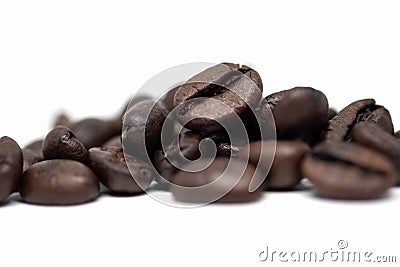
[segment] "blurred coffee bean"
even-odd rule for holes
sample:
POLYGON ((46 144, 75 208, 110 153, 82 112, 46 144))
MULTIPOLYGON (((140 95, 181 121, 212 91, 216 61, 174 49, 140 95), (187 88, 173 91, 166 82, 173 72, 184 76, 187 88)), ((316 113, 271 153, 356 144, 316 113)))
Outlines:
POLYGON ((125 155, 122 150, 122 148, 110 146, 106 148, 93 148, 89 150, 89 164, 99 178, 102 183, 103 184, 112 191, 117 193, 134 194, 142 192, 150 186, 154 176, 151 168, 147 163, 139 159, 129 155, 125 155))
POLYGON ((249 192, 249 187, 252 180, 255 169, 253 165, 236 159, 229 159, 224 157, 222 158, 216 158, 206 169, 196 172, 191 172, 179 171, 172 180, 173 183, 182 187, 172 187, 171 190, 173 196, 177 201, 188 202, 210 202, 214 200, 217 202, 229 202, 233 203, 255 201, 261 197, 262 188, 260 187, 253 192, 249 192), (243 173, 239 180, 235 185, 236 179, 240 173, 243 173), (213 183, 209 189, 201 187, 213 183), (230 160, 232 161, 229 168, 227 167, 230 160))
POLYGON ((47 160, 35 164, 25 171, 19 185, 19 191, 23 200, 27 203, 49 205, 68 205, 84 203, 96 199, 99 193, 99 184, 98 179, 94 173, 86 166, 80 162, 62 159, 55 160, 47 160))
POLYGON ((98 147, 105 143, 109 139, 121 133, 121 122, 118 120, 105 120, 94 118, 88 118, 71 124, 70 128, 75 135, 77 139, 81 141, 84 146, 88 149, 94 147, 98 147))
POLYGON ((312 155, 306 157, 302 164, 303 175, 309 179, 314 186, 319 195, 330 198, 343 199, 372 199, 382 196, 396 181, 396 173, 393 164, 387 157, 380 153, 355 143, 346 143, 326 142, 319 145, 313 149, 312 155))
POLYGON ((236 114, 243 119, 251 112, 251 108, 255 108, 261 99, 262 91, 262 83, 259 74, 254 70, 244 65, 228 63, 222 63, 209 68, 194 76, 177 89, 173 102, 173 107, 178 107, 176 117, 182 123, 187 122, 185 127, 198 132, 214 132, 223 130, 222 125, 231 124, 236 114), (199 100, 189 101, 197 98, 204 98, 199 100))
POLYGON ((25 146, 24 149, 28 149, 29 150, 33 153, 34 153, 36 157, 42 160, 44 158, 43 155, 42 151, 43 141, 44 140, 40 139, 32 142, 25 146))
POLYGON ((54 120, 53 127, 62 126, 64 126, 69 127, 71 124, 71 120, 70 116, 65 113, 61 113, 57 115, 54 120))
POLYGON ((293 141, 261 141, 251 142, 240 151, 237 155, 238 158, 246 159, 247 155, 249 156, 249 162, 255 166, 259 166, 264 169, 264 174, 266 178, 265 182, 264 182, 266 189, 277 190, 290 190, 303 178, 300 165, 301 161, 310 151, 310 147, 305 143, 299 140, 295 140, 293 141))
POLYGON ((400 131, 398 131, 394 133, 394 137, 398 139, 400 139, 400 131))
POLYGON ((329 108, 328 113, 328 121, 335 117, 337 114, 337 110, 333 108, 329 108))
POLYGON ((45 138, 43 142, 43 153, 44 159, 68 159, 83 162, 85 161, 88 153, 84 145, 77 139, 72 131, 68 128, 64 126, 58 126, 50 131, 45 138))
POLYGON ((5 136, 0 139, 0 202, 5 201, 8 197, 16 188, 21 176, 23 167, 23 158, 21 149, 17 143, 9 137, 5 136))
POLYGON ((291 89, 283 91, 267 96, 261 105, 260 112, 260 116, 263 126, 269 127, 271 123, 265 119, 272 112, 276 127, 277 137, 278 139, 287 140, 292 140, 299 139, 313 146, 319 139, 327 122, 328 116, 328 101, 326 97, 322 92, 309 87, 296 87, 291 89))
POLYGON ((399 140, 376 124, 364 122, 362 122, 355 125, 352 129, 350 134, 351 140, 372 149, 380 152, 384 154, 392 160, 395 167, 397 171, 397 184, 400 184, 400 144, 399 140))
POLYGON ((165 183, 164 179, 170 181, 171 179, 178 170, 175 166, 170 163, 171 159, 177 162, 182 164, 181 155, 185 159, 193 161, 198 159, 200 155, 199 145, 203 138, 204 137, 200 134, 194 132, 189 131, 180 133, 179 142, 179 147, 176 141, 167 146, 164 150, 159 150, 155 152, 153 158, 153 162, 154 166, 157 171, 162 177, 156 176, 156 181, 161 184, 165 183))
POLYGON ((121 135, 116 135, 118 136, 115 136, 111 138, 102 145, 102 148, 106 148, 112 146, 118 147, 122 148, 122 139, 121 135))
POLYGON ((23 159, 23 172, 25 172, 28 168, 34 164, 43 160, 43 158, 39 158, 35 152, 29 149, 22 149, 23 159))

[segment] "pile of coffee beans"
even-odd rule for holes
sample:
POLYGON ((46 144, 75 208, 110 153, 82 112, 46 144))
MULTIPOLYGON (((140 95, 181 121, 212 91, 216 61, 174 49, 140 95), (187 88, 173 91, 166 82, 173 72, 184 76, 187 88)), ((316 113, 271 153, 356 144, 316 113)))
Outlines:
POLYGON ((395 133, 390 112, 372 99, 364 99, 353 102, 339 112, 329 107, 328 99, 321 91, 308 87, 298 87, 274 93, 263 98, 263 86, 261 77, 255 70, 247 66, 230 63, 222 63, 211 67, 197 74, 184 83, 176 86, 157 99, 145 95, 135 96, 119 115, 109 120, 94 118, 73 121, 65 114, 58 116, 53 127, 44 138, 33 142, 22 149, 13 139, 4 136, 0 140, 0 202, 5 202, 12 193, 17 192, 25 203, 48 205, 68 205, 84 203, 95 200, 100 194, 100 184, 114 195, 137 195, 150 190, 169 190, 176 201, 193 203, 228 202, 245 202, 258 200, 264 191, 289 191, 298 188, 303 179, 307 179, 318 196, 336 199, 372 199, 382 197, 393 186, 400 184, 400 132, 395 133))

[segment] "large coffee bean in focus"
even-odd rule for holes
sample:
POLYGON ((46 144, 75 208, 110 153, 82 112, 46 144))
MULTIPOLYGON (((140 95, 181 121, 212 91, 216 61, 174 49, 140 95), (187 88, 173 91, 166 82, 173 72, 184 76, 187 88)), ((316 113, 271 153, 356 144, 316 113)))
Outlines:
POLYGON ((21 149, 15 141, 9 137, 5 136, 5 137, 0 138, 0 202, 3 202, 15 189, 21 176, 22 171, 23 167, 23 157, 21 149))
POLYGON ((185 126, 189 129, 199 132, 217 132, 223 129, 222 125, 231 123, 235 113, 244 119, 251 111, 251 108, 255 108, 261 99, 262 91, 262 82, 258 73, 247 66, 229 63, 222 63, 209 68, 194 76, 178 88, 174 96, 173 103, 174 107, 178 107, 176 116, 181 123, 188 122, 185 126), (200 97, 204 99, 198 100, 194 100, 200 97))
POLYGON ((80 162, 62 159, 48 160, 37 163, 24 172, 19 185, 19 191, 23 200, 27 203, 49 205, 68 205, 84 203, 96 199, 99 193, 99 182, 97 176, 86 166, 80 162))
POLYGON ((355 143, 344 143, 326 142, 319 145, 313 149, 312 155, 307 156, 302 163, 302 169, 303 175, 309 179, 319 194, 324 197, 340 199, 372 199, 382 196, 396 181, 396 173, 393 164, 387 157, 380 153, 355 143))

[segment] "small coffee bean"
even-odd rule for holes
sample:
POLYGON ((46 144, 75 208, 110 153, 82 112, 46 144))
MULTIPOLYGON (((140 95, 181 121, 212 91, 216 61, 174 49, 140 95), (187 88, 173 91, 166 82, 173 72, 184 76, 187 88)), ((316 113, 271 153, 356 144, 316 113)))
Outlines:
POLYGON ((111 138, 102 145, 102 148, 106 148, 112 146, 118 147, 122 148, 122 139, 121 135, 117 135, 117 136, 111 138))
POLYGON ((5 136, 0 139, 0 202, 4 202, 7 198, 15 189, 21 176, 23 167, 23 158, 21 149, 17 143, 9 137, 5 136))
POLYGON ((230 63, 223 63, 209 68, 202 72, 194 76, 177 89, 173 102, 174 107, 178 107, 176 117, 182 123, 187 122, 185 127, 198 132, 214 132, 223 130, 222 125, 232 123, 235 113, 244 119, 252 108, 256 107, 261 99, 262 89, 262 84, 261 79, 258 73, 249 67, 230 63), (200 97, 205 98, 197 101, 187 101, 200 97))
POLYGON ((36 153, 29 149, 22 149, 23 159, 23 172, 25 172, 28 168, 34 164, 43 160, 43 158, 39 158, 36 153))
POLYGON ((129 155, 125 155, 122 150, 122 148, 110 146, 106 148, 93 148, 89 150, 89 164, 99 178, 102 183, 103 184, 112 191, 117 193, 134 194, 142 192, 150 186, 154 176, 151 168, 147 163, 139 159, 129 155))
POLYGON ((389 113, 385 108, 381 106, 375 105, 375 100, 371 99, 362 99, 364 100, 359 100, 352 103, 343 109, 332 119, 328 123, 321 141, 343 141, 347 140, 352 127, 358 123, 364 121, 375 123, 380 126, 388 132, 393 134, 393 125, 391 121, 391 117, 389 113))
POLYGON ((326 97, 322 92, 309 87, 296 87, 291 89, 283 91, 267 96, 261 105, 260 112, 260 119, 262 123, 262 126, 270 127, 270 122, 265 119, 269 117, 269 112, 272 112, 276 127, 277 138, 283 140, 290 140, 299 139, 313 146, 319 139, 327 122, 328 114, 328 101, 326 97))
POLYGON ((355 125, 352 129, 350 134, 351 140, 355 142, 382 153, 389 157, 392 161, 397 171, 397 184, 400 184, 400 144, 399 140, 376 124, 364 122, 355 125))
POLYGON ((188 202, 206 202, 210 201, 223 202, 244 202, 255 201, 261 197, 262 188, 260 187, 255 191, 249 193, 249 188, 255 169, 252 165, 237 159, 231 159, 232 161, 229 168, 227 169, 229 158, 222 157, 224 158, 217 158, 204 170, 196 172, 191 172, 179 171, 172 180, 173 183, 182 187, 172 187, 171 190, 173 196, 177 201, 188 202), (243 172, 243 174, 239 181, 235 185, 235 177, 243 172), (213 183, 211 187, 207 190, 201 187, 209 184, 213 183), (188 191, 187 188, 196 189, 188 191), (214 198, 218 195, 217 199, 214 198))
POLYGON ((393 165, 390 160, 378 152, 354 143, 344 143, 326 142, 319 145, 313 149, 312 155, 306 157, 302 164, 302 169, 303 175, 309 179, 319 194, 324 197, 342 199, 373 199, 381 196, 396 182, 396 173, 393 165))
POLYGON ((290 190, 303 178, 300 165, 302 160, 310 151, 310 147, 305 143, 299 140, 287 141, 280 140, 275 143, 274 141, 260 141, 252 142, 245 146, 242 151, 237 154, 237 157, 244 158, 249 154, 249 162, 256 166, 259 165, 265 168, 265 176, 267 177, 264 183, 266 189, 277 190, 290 190), (271 166, 268 173, 267 171, 269 166, 271 166), (273 158, 272 165, 270 163, 273 158))
POLYGON ((22 176, 19 186, 19 191, 22 198, 26 203, 49 205, 68 205, 84 203, 96 199, 99 193, 99 184, 98 179, 94 173, 86 166, 80 162, 62 159, 48 160, 37 163, 31 166, 22 176))
POLYGON ((111 120, 103 120, 95 118, 88 118, 71 124, 70 128, 75 135, 78 140, 88 149, 94 147, 98 147, 105 143, 106 141, 115 136, 121 134, 121 122, 119 119, 111 120))
POLYGON ((50 131, 45 138, 43 142, 43 147, 42 149, 44 158, 48 160, 51 159, 68 159, 83 162, 85 161, 88 153, 84 145, 77 139, 72 131, 68 128, 64 126, 58 126, 50 131))
POLYGON ((44 159, 42 151, 43 144, 43 140, 41 139, 34 141, 25 146, 24 149, 28 149, 29 150, 33 153, 35 154, 35 156, 41 160, 43 160, 44 159))
POLYGON ((68 127, 70 126, 72 122, 70 116, 65 113, 61 113, 57 115, 54 121, 53 126, 54 127, 60 126, 64 126, 68 127))
POLYGON ((124 119, 123 139, 125 152, 140 158, 147 162, 150 157, 151 160, 154 151, 161 147, 161 133, 164 122, 168 112, 161 102, 155 103, 152 99, 148 99, 139 102, 130 107, 125 114, 124 119))

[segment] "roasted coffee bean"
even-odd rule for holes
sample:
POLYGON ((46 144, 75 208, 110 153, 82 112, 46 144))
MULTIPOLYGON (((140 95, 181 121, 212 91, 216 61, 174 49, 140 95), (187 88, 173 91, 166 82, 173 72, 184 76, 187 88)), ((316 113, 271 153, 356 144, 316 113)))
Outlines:
POLYGON ((106 148, 112 146, 118 147, 122 148, 122 139, 121 135, 117 135, 117 136, 111 138, 106 142, 102 145, 102 148, 106 148))
POLYGON ((393 125, 391 116, 388 110, 382 106, 380 106, 376 105, 368 116, 365 120, 367 122, 372 123, 378 126, 387 132, 392 135, 394 134, 394 127, 393 125))
POLYGON ((33 153, 35 154, 35 156, 41 160, 43 160, 43 154, 42 152, 43 140, 41 139, 34 141, 25 146, 24 149, 28 149, 29 150, 33 153))
POLYGON ((258 165, 264 168, 264 172, 266 177, 265 184, 266 189, 277 190, 290 190, 303 178, 300 165, 302 160, 310 151, 310 147, 305 143, 299 140, 293 141, 258 141, 250 143, 241 150, 237 155, 238 158, 245 158, 249 155, 249 162, 256 166, 258 165), (269 165, 271 167, 268 172, 269 165), (272 159, 272 166, 270 163, 272 159))
POLYGON ((216 158, 206 169, 196 172, 191 172, 179 171, 172 180, 173 183, 182 187, 172 187, 171 190, 174 198, 179 201, 186 202, 207 202, 213 200, 217 202, 245 202, 254 201, 260 198, 262 190, 261 186, 253 192, 249 192, 249 187, 255 171, 254 166, 240 160, 235 159, 231 159, 230 168, 227 169, 229 158, 222 157, 224 158, 216 158), (202 186, 212 183, 213 181, 212 187, 205 190, 202 186), (237 175, 243 173, 239 181, 235 184, 237 175), (187 188, 195 189, 188 192, 187 188), (214 195, 221 198, 214 199, 214 195), (228 193, 224 195, 230 188, 232 188, 228 193))
POLYGON ((199 147, 203 137, 201 134, 196 133, 189 131, 180 133, 179 141, 179 145, 174 141, 163 150, 159 150, 155 152, 153 158, 153 162, 154 166, 157 171, 162 177, 156 176, 156 181, 159 183, 165 183, 165 179, 170 181, 171 179, 178 170, 175 166, 170 163, 169 159, 176 160, 179 164, 181 156, 179 156, 180 152, 184 158, 188 160, 197 160, 200 156, 200 152, 199 147))
POLYGON ((68 127, 70 126, 72 122, 70 116, 65 113, 61 113, 57 115, 54 121, 53 126, 54 127, 60 126, 64 126, 68 127))
POLYGON ((43 142, 43 147, 42 149, 44 158, 48 160, 51 159, 67 159, 79 161, 84 162, 86 159, 88 153, 84 145, 77 139, 72 131, 68 128, 64 126, 58 126, 50 131, 45 138, 43 142))
POLYGON ((84 203, 96 199, 99 193, 99 184, 98 179, 94 173, 86 166, 80 162, 62 159, 48 160, 37 163, 24 172, 19 185, 19 191, 23 200, 27 203, 49 205, 67 205, 84 203))
POLYGON ((299 139, 313 146, 319 139, 327 122, 328 116, 328 101, 326 97, 322 92, 309 87, 296 87, 291 89, 283 91, 267 96, 261 105, 260 112, 260 119, 262 123, 262 126, 270 127, 270 122, 265 119, 269 117, 269 112, 272 112, 275 121, 277 136, 278 139, 289 140, 299 139))
POLYGON ((0 138, 0 202, 3 202, 15 189, 21 176, 23 167, 23 158, 21 149, 15 141, 9 137, 5 136, 5 137, 0 138))
POLYGON ((371 99, 363 99, 352 103, 339 112, 337 114, 334 118, 329 121, 324 134, 321 141, 342 141, 347 140, 352 127, 358 123, 364 121, 374 123, 380 126, 388 132, 393 134, 393 125, 391 121, 391 117, 389 113, 385 108, 381 106, 375 105, 375 100, 371 99))
POLYGON ((308 178, 315 187, 320 196, 331 198, 344 199, 373 199, 381 196, 396 182, 396 173, 393 165, 387 157, 380 153, 355 143, 346 143, 326 142, 319 145, 313 149, 312 155, 306 157, 302 164, 302 171, 304 176, 308 178))
POLYGON ((28 168, 34 164, 43 160, 43 158, 39 158, 35 152, 29 149, 22 149, 23 159, 23 172, 25 172, 28 168))
POLYGON ((328 121, 334 118, 337 114, 337 113, 336 109, 332 108, 329 108, 328 113, 328 121))
POLYGON ((109 139, 121 133, 121 122, 119 119, 111 120, 103 120, 95 118, 88 118, 71 124, 70 128, 75 135, 78 140, 88 149, 94 147, 98 147, 105 143, 109 139))
POLYGON ((393 162, 397 171, 397 184, 400 184, 400 141, 377 125, 372 123, 362 122, 354 126, 350 134, 351 140, 355 142, 380 152, 384 154, 390 158, 393 162))
POLYGON ((134 194, 142 192, 150 186, 154 176, 151 168, 147 163, 139 159, 129 155, 125 155, 122 150, 122 148, 110 146, 106 148, 93 148, 89 150, 89 164, 104 185, 112 191, 117 193, 134 194))
POLYGON ((124 148, 126 153, 136 156, 146 161, 150 158, 151 160, 154 151, 161 147, 161 135, 162 127, 168 112, 161 102, 156 103, 152 100, 144 100, 135 104, 128 109, 124 117, 123 141, 124 148))
POLYGON ((187 122, 185 127, 198 132, 214 132, 222 130, 224 125, 231 123, 235 113, 243 118, 259 103, 262 93, 262 84, 261 79, 257 72, 248 67, 230 63, 223 63, 209 68, 202 72, 194 76, 177 89, 173 102, 174 107, 178 107, 176 117, 182 123, 187 122), (199 100, 188 101, 199 97, 203 98, 199 100))

